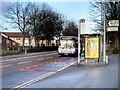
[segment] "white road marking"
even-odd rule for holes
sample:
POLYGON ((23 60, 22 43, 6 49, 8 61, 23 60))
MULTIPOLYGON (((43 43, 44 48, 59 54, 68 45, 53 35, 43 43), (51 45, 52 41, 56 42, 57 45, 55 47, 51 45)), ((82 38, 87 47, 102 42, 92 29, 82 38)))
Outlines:
POLYGON ((44 66, 65 66, 69 65, 65 62, 55 62, 51 63, 44 66))
POLYGON ((42 59, 39 59, 31 61, 20 62, 17 64, 22 64, 29 63, 35 61, 39 61, 44 60, 44 58, 40 58, 42 59))
POLYGON ((44 59, 45 58, 41 58, 41 59, 34 60, 36 61, 40 61, 44 59))
POLYGON ((54 57, 48 57, 45 59, 49 59, 54 57))
POLYGON ((28 61, 24 62, 20 62, 17 64, 22 64, 31 62, 32 61, 28 61))
MULTIPOLYGON (((34 57, 38 57, 38 54, 37 56, 33 56, 23 57, 13 59, 5 60, 1 60, 0 62, 2 62, 13 61, 21 59, 30 58, 34 57)), ((51 54, 47 54, 41 55, 40 53, 39 58, 41 56, 45 56, 57 54, 58 53, 53 53, 51 54)))
POLYGON ((7 67, 11 66, 11 64, 3 66, 0 67, 0 68, 7 67))
POLYGON ((76 63, 72 63, 70 64, 69 64, 62 68, 56 71, 58 72, 63 70, 76 63))
POLYGON ((22 88, 24 88, 34 83, 47 77, 55 73, 56 72, 50 72, 48 73, 36 78, 24 83, 18 86, 14 87, 15 88, 11 90, 13 90, 17 88, 17 89, 22 88))

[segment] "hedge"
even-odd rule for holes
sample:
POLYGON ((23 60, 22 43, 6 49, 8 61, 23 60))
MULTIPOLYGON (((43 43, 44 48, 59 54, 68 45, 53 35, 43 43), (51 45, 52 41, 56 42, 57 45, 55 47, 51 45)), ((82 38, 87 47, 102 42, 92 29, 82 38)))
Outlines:
POLYGON ((50 51, 58 50, 58 46, 43 46, 39 47, 35 47, 27 49, 27 52, 37 52, 50 51))

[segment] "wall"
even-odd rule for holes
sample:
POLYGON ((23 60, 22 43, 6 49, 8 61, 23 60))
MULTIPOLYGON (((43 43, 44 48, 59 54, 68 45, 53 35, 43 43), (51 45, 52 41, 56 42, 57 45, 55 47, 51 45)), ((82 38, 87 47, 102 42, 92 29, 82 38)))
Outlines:
POLYGON ((13 50, 17 50, 19 48, 19 44, 10 39, 5 38, 7 37, 2 36, 2 49, 7 50, 7 49, 10 50, 8 49, 13 50), (8 42, 8 43, 7 44, 7 42, 8 42))
MULTIPOLYGON (((23 45, 23 38, 21 37, 11 37, 9 38, 18 43, 19 43, 20 47, 21 46, 23 45), (19 39, 18 40, 18 38, 19 38, 19 39)), ((27 46, 31 45, 29 43, 29 38, 26 38, 25 41, 24 45, 26 46, 27 46)))

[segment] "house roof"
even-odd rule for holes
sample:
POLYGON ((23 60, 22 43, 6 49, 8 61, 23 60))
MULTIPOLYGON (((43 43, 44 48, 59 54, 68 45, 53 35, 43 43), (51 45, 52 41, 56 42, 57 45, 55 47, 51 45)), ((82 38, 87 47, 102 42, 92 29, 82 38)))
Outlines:
MULTIPOLYGON (((23 37, 23 34, 20 32, 1 32, 7 36, 12 37, 23 37)), ((27 35, 26 35, 27 37, 29 36, 27 35)))
MULTIPOLYGON (((8 40, 9 40, 16 43, 16 44, 20 44, 18 43, 13 40, 9 38, 8 40)), ((3 34, 0 35, 6 39, 8 38, 3 34)))

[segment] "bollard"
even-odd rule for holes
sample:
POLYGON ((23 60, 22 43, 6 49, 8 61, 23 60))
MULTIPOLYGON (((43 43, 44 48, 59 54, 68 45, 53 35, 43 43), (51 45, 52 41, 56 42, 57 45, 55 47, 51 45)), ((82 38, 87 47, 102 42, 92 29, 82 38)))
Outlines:
POLYGON ((108 55, 106 55, 106 64, 110 63, 109 62, 108 59, 108 55))
POLYGON ((25 48, 25 53, 26 55, 27 51, 25 48))
POLYGON ((88 63, 88 61, 89 60, 85 59, 85 62, 88 63))

